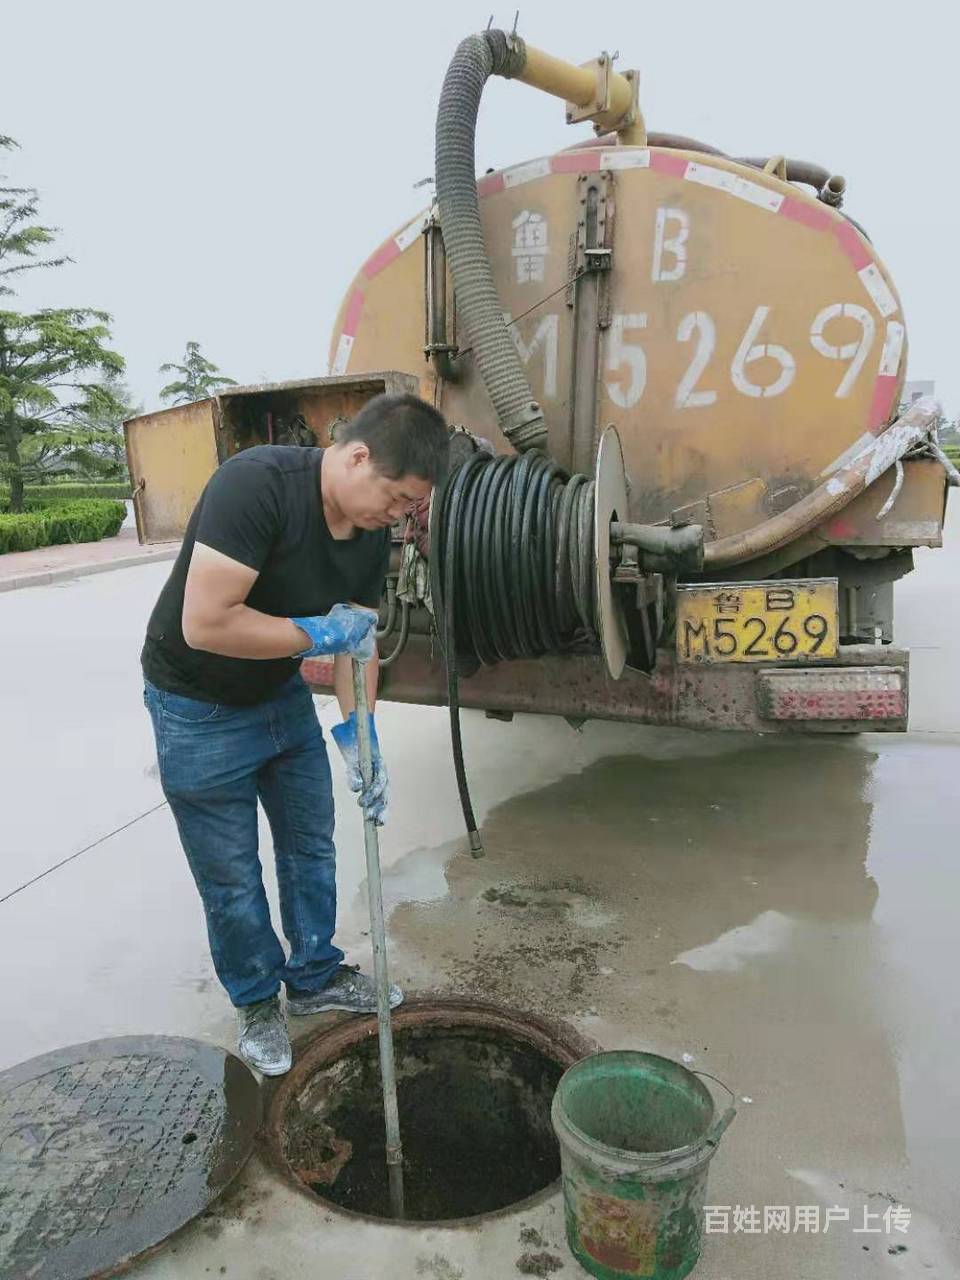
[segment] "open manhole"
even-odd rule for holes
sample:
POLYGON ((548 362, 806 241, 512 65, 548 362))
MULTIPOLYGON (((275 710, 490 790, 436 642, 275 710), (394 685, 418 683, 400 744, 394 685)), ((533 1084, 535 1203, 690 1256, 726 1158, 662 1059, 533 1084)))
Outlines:
MULTIPOLYGON (((468 1218, 510 1208, 551 1186, 559 1176, 559 1151, 550 1120, 550 1104, 562 1072, 592 1048, 573 1032, 540 1019, 469 1001, 414 1001, 393 1014, 407 1219, 419 1222, 468 1218)), ((268 1142, 286 1175, 320 1199, 361 1215, 389 1217, 383 1113, 375 1020, 341 1022, 299 1047, 297 1063, 275 1092, 268 1115, 268 1142)))

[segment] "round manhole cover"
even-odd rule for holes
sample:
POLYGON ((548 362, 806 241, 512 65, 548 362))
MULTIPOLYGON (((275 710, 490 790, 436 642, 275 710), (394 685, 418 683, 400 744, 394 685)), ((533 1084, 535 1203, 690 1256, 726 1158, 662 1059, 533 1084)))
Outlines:
POLYGON ((249 1155, 259 1123, 259 1085, 241 1060, 219 1048, 187 1039, 147 1036, 101 1040, 70 1047, 30 1060, 0 1074, 0 1276, 5 1280, 72 1280, 112 1273, 132 1258, 165 1239, 221 1194, 249 1155))

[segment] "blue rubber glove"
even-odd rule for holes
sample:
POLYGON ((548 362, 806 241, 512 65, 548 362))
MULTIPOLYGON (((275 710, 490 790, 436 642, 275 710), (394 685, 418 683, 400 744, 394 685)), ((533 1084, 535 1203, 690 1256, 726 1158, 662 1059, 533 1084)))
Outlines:
POLYGON ((389 793, 388 776, 380 750, 373 713, 369 713, 373 774, 370 786, 364 789, 360 765, 357 719, 355 711, 351 711, 349 717, 331 730, 331 734, 343 757, 346 767, 347 782, 352 791, 359 792, 358 803, 363 810, 365 818, 372 818, 378 826, 384 825, 389 793))
POLYGON ((336 604, 328 614, 309 617, 296 617, 289 619, 310 636, 312 645, 295 656, 309 658, 322 655, 341 654, 345 653, 361 662, 367 662, 374 656, 377 616, 374 611, 347 604, 336 604))

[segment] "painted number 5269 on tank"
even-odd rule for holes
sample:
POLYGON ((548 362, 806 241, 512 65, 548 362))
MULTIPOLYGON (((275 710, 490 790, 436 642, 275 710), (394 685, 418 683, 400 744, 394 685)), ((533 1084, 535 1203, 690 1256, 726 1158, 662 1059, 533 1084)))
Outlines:
POLYGON ((838 609, 836 579, 807 579, 743 583, 710 584, 678 588, 677 600, 676 654, 681 662, 713 663, 720 662, 779 662, 836 658, 838 641, 838 609))

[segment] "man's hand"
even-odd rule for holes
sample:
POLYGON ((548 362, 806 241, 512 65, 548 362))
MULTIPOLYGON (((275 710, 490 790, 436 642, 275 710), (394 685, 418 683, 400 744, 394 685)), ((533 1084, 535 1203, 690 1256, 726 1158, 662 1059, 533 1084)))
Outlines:
POLYGON ((328 614, 309 617, 299 617, 289 619, 304 632, 310 641, 310 646, 294 656, 309 658, 324 655, 347 654, 363 663, 370 661, 375 653, 375 631, 377 620, 377 612, 358 606, 337 603, 328 614))
POLYGON ((369 713, 372 768, 372 777, 369 787, 364 787, 360 763, 357 718, 354 710, 343 722, 332 729, 331 733, 344 759, 348 785, 352 791, 359 792, 358 803, 363 810, 365 818, 372 818, 379 827, 384 824, 388 802, 389 788, 387 771, 380 751, 373 713, 369 713))

